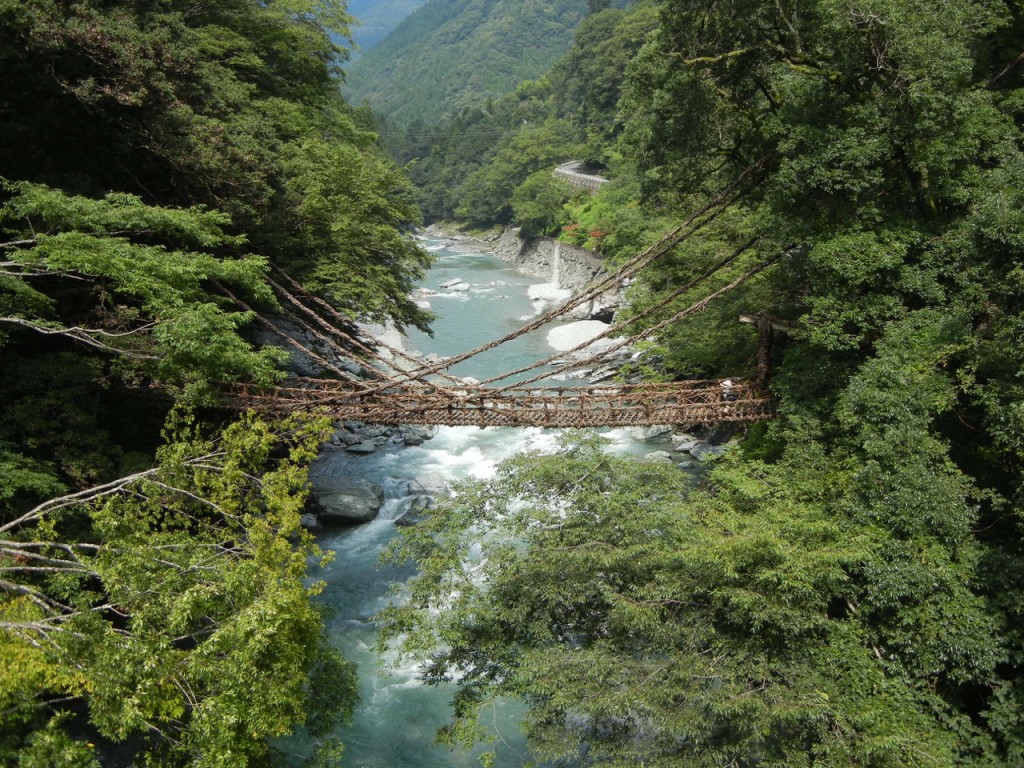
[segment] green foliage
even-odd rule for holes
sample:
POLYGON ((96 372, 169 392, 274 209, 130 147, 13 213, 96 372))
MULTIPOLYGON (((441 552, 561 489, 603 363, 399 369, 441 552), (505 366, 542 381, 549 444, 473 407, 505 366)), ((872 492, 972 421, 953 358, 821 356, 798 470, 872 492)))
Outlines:
MULTIPOLYGON (((564 215, 553 217, 548 204, 537 206, 531 203, 539 194, 540 180, 520 189, 530 174, 553 170, 556 165, 571 159, 583 159, 602 166, 613 162, 613 145, 620 126, 615 117, 624 75, 623 62, 630 58, 656 24, 655 8, 649 3, 636 3, 627 11, 611 8, 587 16, 580 22, 569 50, 544 77, 520 83, 514 91, 498 98, 479 99, 427 130, 421 121, 410 124, 401 137, 391 137, 386 143, 401 160, 417 159, 410 172, 420 191, 420 200, 427 220, 449 220, 457 218, 478 227, 513 222, 525 226, 530 235, 565 223, 564 215)), ((385 131, 394 134, 399 130, 385 112, 385 131)), ((588 231, 615 232, 611 226, 592 226, 588 231)), ((616 167, 616 173, 628 173, 628 169, 616 167)))
POLYGON ((515 219, 519 223, 524 237, 530 237, 554 234, 554 229, 562 219, 562 209, 572 195, 571 187, 565 182, 554 177, 549 170, 540 170, 528 176, 524 182, 517 187, 511 198, 512 207, 515 219))
POLYGON ((322 643, 322 619, 309 600, 319 586, 306 584, 307 565, 324 557, 298 523, 306 492, 305 466, 325 436, 326 423, 293 421, 275 428, 248 417, 225 430, 216 440, 204 440, 185 421, 172 428, 173 438, 160 450, 158 467, 75 496, 41 504, 22 516, 7 507, 2 518, 0 554, 10 578, 0 597, 3 654, 24 656, 4 711, 3 758, 34 766, 42 755, 60 752, 67 765, 84 765, 85 746, 68 740, 55 720, 46 730, 26 734, 25 727, 59 709, 62 695, 83 701, 95 732, 116 742, 144 735, 138 746, 160 765, 245 766, 266 753, 266 739, 284 734, 308 718, 317 730, 350 713, 355 692, 352 667, 322 643), (284 444, 288 458, 271 460, 271 454, 284 444))
POLYGON ((716 468, 697 492, 664 470, 620 463, 583 444, 556 457, 515 460, 490 485, 465 490, 399 548, 422 567, 408 603, 383 614, 406 652, 427 663, 426 680, 458 680, 451 742, 481 738, 480 708, 499 695, 521 696, 530 706, 526 727, 539 759, 614 765, 1015 765, 1022 753, 1022 499, 1024 495, 1022 284, 1022 25, 1018 3, 885 0, 855 7, 828 2, 704 4, 665 0, 657 33, 648 38, 653 7, 626 14, 594 3, 569 55, 547 75, 444 125, 474 146, 463 154, 454 137, 443 136, 430 154, 414 146, 428 216, 456 212, 476 223, 513 221, 502 199, 516 199, 515 216, 537 231, 564 224, 563 238, 599 246, 613 260, 635 252, 733 183, 736 192, 701 232, 660 257, 630 294, 634 313, 676 297, 645 321, 653 324, 771 259, 776 266, 720 297, 702 312, 660 332, 654 355, 678 376, 734 375, 754 368, 757 338, 737 316, 762 313, 776 322, 773 388, 779 396, 780 421, 716 468), (550 219, 542 166, 520 176, 536 152, 505 153, 514 136, 559 123, 584 158, 606 165, 614 179, 598 196, 570 200, 561 222, 550 219), (696 290, 680 287, 734 254, 735 259, 696 290), (502 136, 483 154, 472 130, 502 136), (459 209, 443 196, 462 179, 459 209), (630 60, 625 82, 610 61, 630 60))
POLYGON ((9 261, 10 279, 25 287, 11 291, 7 300, 12 317, 0 319, 0 323, 33 322, 43 331, 68 333, 93 320, 100 328, 88 337, 97 345, 124 356, 126 376, 152 375, 164 386, 194 397, 204 394, 210 384, 249 378, 267 383, 276 380, 274 364, 278 357, 270 350, 256 351, 236 333, 252 319, 250 314, 231 310, 230 303, 209 290, 210 282, 227 285, 253 301, 273 302, 263 278, 267 268, 265 260, 255 257, 217 258, 217 247, 241 245, 240 238, 225 235, 226 216, 196 208, 185 210, 145 206, 138 197, 114 193, 96 201, 24 182, 6 184, 9 200, 0 211, 0 227, 10 241, 20 244, 6 250, 9 261), (40 303, 17 300, 31 290, 29 283, 34 274, 67 275, 85 281, 83 293, 98 285, 111 295, 101 308, 88 307, 88 293, 79 300, 92 313, 86 317, 67 316, 68 299, 39 316, 40 303), (144 318, 158 318, 145 329, 132 328, 140 313, 144 318))
MULTIPOLYGON (((460 206, 455 212, 459 218, 473 225, 482 226, 494 223, 507 223, 511 219, 515 192, 532 174, 546 170, 549 174, 560 161, 577 154, 578 145, 574 143, 574 132, 569 124, 559 121, 550 121, 539 126, 523 128, 511 134, 499 143, 497 151, 487 164, 467 177, 460 189, 460 206)), ((528 189, 521 197, 531 194, 528 189)))
POLYGON ((65 718, 57 715, 42 729, 32 734, 27 741, 27 745, 18 756, 16 764, 17 768, 99 768, 100 764, 97 760, 93 745, 72 740, 59 726, 65 718))
MULTIPOLYGON (((391 637, 402 636, 403 651, 427 663, 427 680, 458 679, 455 733, 472 737, 482 707, 497 695, 520 695, 530 703, 525 729, 540 759, 589 761, 600 765, 717 765, 754 760, 771 765, 952 765, 960 745, 945 721, 951 705, 922 684, 934 670, 901 668, 887 661, 893 653, 930 653, 916 644, 940 634, 985 647, 982 627, 950 622, 961 596, 935 592, 933 609, 903 636, 877 637, 878 618, 856 608, 862 592, 889 553, 878 547, 876 528, 842 513, 842 497, 833 500, 820 494, 822 476, 799 464, 769 465, 728 460, 712 473, 705 491, 689 491, 687 477, 675 470, 608 457, 592 442, 574 443, 555 456, 518 458, 504 465, 492 485, 464 489, 422 526, 411 530, 394 555, 416 559, 422 574, 412 583, 410 602, 382 614, 391 637)), ((966 675, 991 674, 992 655, 980 667, 946 655, 943 665, 966 675)), ((830 482, 846 484, 842 474, 831 473, 830 482)))
POLYGON ((391 35, 348 69, 345 93, 353 103, 368 103, 380 116, 402 128, 419 119, 431 125, 474 105, 487 96, 499 97, 513 90, 520 83, 540 76, 568 47, 573 30, 587 12, 585 0, 545 0, 529 3, 506 3, 493 0, 430 0, 404 20, 391 35))
POLYGON ((301 233, 294 245, 299 258, 284 263, 294 265, 293 271, 355 319, 367 318, 381 323, 393 318, 402 327, 409 323, 425 329, 429 315, 418 309, 408 296, 429 262, 429 256, 399 229, 404 223, 415 219, 416 213, 408 180, 380 158, 352 146, 322 141, 308 141, 285 148, 284 161, 289 177, 281 198, 293 231, 301 233))
MULTIPOLYGON (((63 191, 68 197, 97 198, 117 189, 108 201, 124 214, 131 205, 144 224, 147 204, 163 211, 159 229, 174 225, 166 220, 177 207, 205 214, 205 227, 216 226, 215 243, 199 241, 206 248, 231 249, 237 258, 243 232, 252 250, 271 263, 288 264, 307 277, 317 268, 324 231, 333 228, 337 247, 371 233, 398 243, 396 232, 417 218, 395 173, 374 148, 373 136, 357 129, 338 91, 338 66, 346 53, 331 42, 330 34, 347 37, 349 19, 341 0, 278 0, 274 2, 206 2, 201 9, 125 2, 64 4, 40 0, 28 11, 12 9, 0 34, 0 60, 9 76, 0 123, 0 176, 63 191), (321 170, 317 182, 334 189, 347 189, 344 200, 361 213, 358 220, 327 207, 317 213, 332 220, 317 219, 297 209, 293 193, 309 184, 308 169, 322 158, 324 145, 358 156, 344 163, 330 163, 321 170)), ((398 284, 414 279, 424 257, 403 241, 399 254, 379 268, 371 262, 385 252, 362 253, 368 287, 354 297, 338 296, 338 303, 353 313, 371 292, 390 297, 398 284)), ((400 323, 422 322, 412 305, 398 301, 386 314, 400 323)), ((366 314, 377 318, 381 306, 372 306, 366 314)), ((65 225, 77 231, 73 217, 65 225)))
MULTIPOLYGON (((142 765, 242 766, 265 763, 266 741, 306 721, 317 732, 350 713, 355 692, 353 668, 324 644, 305 571, 321 556, 297 522, 306 489, 304 467, 322 436, 320 424, 284 423, 279 430, 248 417, 209 441, 190 428, 175 428, 161 447, 160 426, 174 404, 210 405, 225 384, 279 382, 281 353, 251 344, 255 314, 279 311, 267 279, 271 266, 287 268, 353 318, 423 325, 427 319, 406 296, 428 261, 403 232, 417 219, 407 184, 339 94, 340 65, 348 55, 331 40, 348 38, 350 20, 343 0, 112 1, 108 0, 0 2, 0 314, 0 666, 0 764, 95 766, 86 734, 117 742, 142 765)), ((203 411, 223 426, 224 413, 203 411)))

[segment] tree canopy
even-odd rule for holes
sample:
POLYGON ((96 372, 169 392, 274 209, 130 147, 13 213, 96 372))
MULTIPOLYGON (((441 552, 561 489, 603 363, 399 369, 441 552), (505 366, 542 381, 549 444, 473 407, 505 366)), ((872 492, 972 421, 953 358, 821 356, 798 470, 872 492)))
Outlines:
MULTIPOLYGON (((459 681, 454 736, 477 739, 475 712, 494 695, 522 695, 530 704, 526 727, 542 758, 610 765, 1014 765, 1022 760, 1021 581, 1020 267, 1022 260, 1024 17, 1019 2, 690 2, 663 0, 657 29, 630 61, 617 114, 625 127, 609 154, 617 179, 592 200, 570 203, 566 213, 609 222, 603 248, 648 242, 651 221, 679 220, 711 203, 716 214, 699 232, 652 265, 632 293, 633 312, 659 303, 713 264, 726 263, 721 281, 757 264, 773 265, 707 310, 663 333, 656 349, 671 376, 696 377, 753 372, 757 345, 737 315, 761 315, 777 327, 772 383, 781 411, 771 428, 757 428, 695 492, 671 472, 621 463, 584 444, 552 457, 514 461, 490 488, 465 491, 401 549, 424 568, 409 605, 386 614, 408 651, 428 661, 428 678, 459 681), (472 557, 471 541, 483 542, 483 556, 472 557)), ((652 322, 695 299, 692 291, 680 294, 652 322)))
POLYGON ((305 465, 326 434, 320 421, 269 424, 215 409, 221 388, 240 382, 269 385, 282 379, 281 351, 254 345, 256 315, 280 312, 267 277, 273 268, 284 269, 351 319, 424 326, 429 317, 409 300, 409 289, 430 261, 405 231, 418 219, 409 184, 340 97, 339 84, 350 20, 343 0, 100 1, 0 1, 0 344, 0 650, 6 675, 0 686, 0 763, 17 766, 94 766, 119 754, 146 765, 248 766, 267 763, 268 740, 304 723, 322 734, 353 705, 353 670, 326 644, 305 568, 323 556, 297 524, 305 495, 305 465))

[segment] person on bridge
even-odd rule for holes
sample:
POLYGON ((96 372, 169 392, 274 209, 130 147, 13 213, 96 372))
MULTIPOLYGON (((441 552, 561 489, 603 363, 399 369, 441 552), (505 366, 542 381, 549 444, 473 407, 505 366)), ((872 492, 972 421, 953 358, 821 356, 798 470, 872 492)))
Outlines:
POLYGON ((725 402, 734 402, 738 399, 738 395, 734 389, 734 385, 731 379, 725 379, 720 382, 720 399, 725 402))

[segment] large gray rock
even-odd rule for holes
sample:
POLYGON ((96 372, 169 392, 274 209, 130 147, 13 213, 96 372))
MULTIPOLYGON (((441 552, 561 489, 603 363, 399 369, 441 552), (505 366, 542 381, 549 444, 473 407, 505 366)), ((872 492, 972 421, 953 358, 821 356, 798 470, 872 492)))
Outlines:
POLYGON ((422 521, 427 515, 431 505, 431 497, 424 495, 415 495, 402 500, 401 504, 405 511, 395 520, 395 526, 406 527, 415 525, 422 521))
POLYGON ((653 451, 643 456, 641 460, 646 463, 660 463, 671 464, 673 461, 670 453, 666 451, 653 451))
POLYGON ((409 482, 409 491, 410 495, 417 494, 435 496, 441 496, 447 493, 448 487, 448 481, 437 475, 423 475, 409 482))
POLYGON ((271 320, 279 332, 262 327, 252 332, 251 340, 258 346, 273 346, 281 348, 287 352, 288 356, 284 363, 285 370, 298 376, 315 377, 325 375, 326 371, 322 364, 290 343, 289 339, 298 343, 301 348, 314 350, 322 357, 329 354, 319 343, 317 339, 296 324, 282 317, 271 316, 271 320))
POLYGON ((367 454, 374 453, 378 447, 377 443, 370 441, 363 441, 345 447, 348 452, 360 454, 367 454))
POLYGON ((406 445, 413 446, 421 445, 426 441, 433 438, 437 432, 435 427, 412 425, 406 425, 402 427, 402 440, 406 445))
POLYGON ((381 509, 384 499, 384 491, 380 486, 363 479, 350 479, 332 478, 322 485, 314 484, 311 503, 321 524, 325 525, 340 524, 356 524, 372 521, 381 509))
POLYGON ((631 436, 634 440, 645 441, 657 440, 666 437, 672 433, 675 429, 673 425, 653 425, 645 427, 636 427, 631 430, 631 436))
POLYGON ((699 443, 688 452, 699 461, 704 462, 721 455, 725 453, 726 449, 724 446, 710 445, 706 443, 699 443))
POLYGON ((690 452, 694 448, 700 444, 700 442, 697 438, 687 435, 679 435, 672 437, 676 444, 673 450, 682 453, 690 452))
POLYGON ((583 320, 558 326, 548 331, 547 338, 548 345, 557 351, 561 352, 569 350, 593 340, 598 336, 608 330, 610 326, 599 321, 583 320))

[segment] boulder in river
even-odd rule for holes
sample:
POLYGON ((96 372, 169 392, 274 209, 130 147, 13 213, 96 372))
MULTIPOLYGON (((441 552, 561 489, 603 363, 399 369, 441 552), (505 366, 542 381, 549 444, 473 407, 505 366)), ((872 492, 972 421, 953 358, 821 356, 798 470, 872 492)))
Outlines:
POLYGON ((367 454, 374 453, 378 448, 378 444, 373 441, 365 440, 345 447, 348 452, 360 454, 367 454))
POLYGON ((557 351, 566 351, 594 339, 606 331, 610 326, 599 321, 588 320, 570 323, 556 327, 549 331, 547 337, 548 345, 557 351))
POLYGON ((699 461, 704 462, 721 455, 725 453, 727 449, 723 446, 715 445, 710 445, 706 443, 699 443, 689 450, 690 454, 699 461))
POLYGON ((395 520, 395 526, 408 527, 417 524, 422 521, 429 511, 431 504, 431 497, 424 495, 415 495, 402 500, 401 505, 406 508, 403 513, 395 520))
POLYGON ((631 438, 638 441, 649 441, 656 440, 667 437, 675 428, 671 425, 652 425, 645 427, 636 427, 631 430, 631 438))
POLYGON ((404 425, 401 430, 402 440, 406 446, 418 446, 431 439, 435 436, 437 428, 432 426, 410 425, 404 425))
POLYGON ((666 451, 653 451, 643 456, 641 461, 645 463, 660 463, 669 464, 673 463, 672 458, 670 453, 666 451))
POLYGON ((365 479, 339 478, 332 478, 322 485, 314 484, 311 502, 319 520, 323 525, 342 524, 356 524, 372 521, 377 515, 383 504, 384 492, 382 487, 365 479))
POLYGON ((409 482, 409 492, 411 495, 416 494, 423 494, 433 496, 439 496, 447 493, 448 485, 448 481, 438 475, 425 475, 409 482))
POLYGON ((680 453, 684 453, 689 452, 698 445, 700 444, 700 441, 691 435, 681 434, 673 436, 673 442, 675 442, 675 446, 673 450, 680 453))

